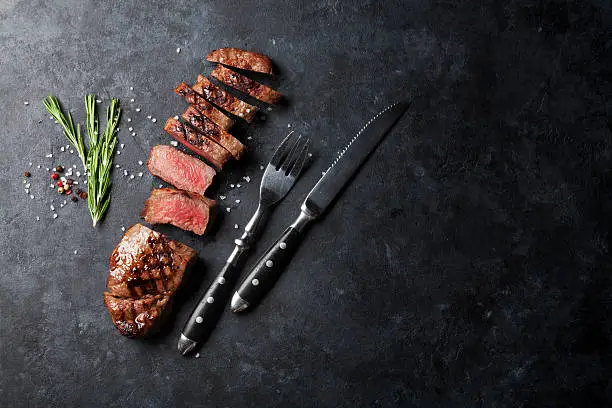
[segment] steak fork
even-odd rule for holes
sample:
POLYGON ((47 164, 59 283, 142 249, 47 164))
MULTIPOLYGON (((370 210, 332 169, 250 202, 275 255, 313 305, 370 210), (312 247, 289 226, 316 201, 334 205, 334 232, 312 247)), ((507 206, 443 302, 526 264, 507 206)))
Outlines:
POLYGON ((200 343, 206 340, 215 327, 226 304, 232 292, 234 284, 239 276, 241 267, 252 244, 263 228, 273 207, 284 198, 295 183, 301 172, 308 155, 309 138, 295 137, 292 131, 282 142, 276 150, 265 170, 260 186, 259 204, 256 211, 245 227, 244 232, 241 237, 235 240, 235 247, 219 274, 215 278, 185 324, 178 343, 178 350, 183 355, 187 355, 200 343))

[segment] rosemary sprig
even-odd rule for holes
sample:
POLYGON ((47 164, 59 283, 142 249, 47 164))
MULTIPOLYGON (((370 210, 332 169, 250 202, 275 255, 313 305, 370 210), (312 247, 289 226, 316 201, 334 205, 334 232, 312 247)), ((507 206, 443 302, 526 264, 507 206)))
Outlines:
POLYGON ((114 151, 117 143, 116 133, 121 111, 119 107, 119 100, 113 98, 110 105, 107 109, 107 121, 105 130, 100 139, 97 135, 97 119, 94 119, 95 115, 95 97, 89 94, 86 98, 86 105, 88 128, 88 133, 90 133, 90 146, 88 158, 88 205, 94 228, 100 220, 101 220, 109 206, 111 181, 110 175, 112 168, 114 151), (89 97, 94 98, 94 104, 91 106, 89 97))
POLYGON ((71 113, 69 112, 65 116, 59 101, 56 97, 50 95, 43 100, 46 109, 49 113, 63 128, 64 134, 70 143, 76 150, 85 168, 87 168, 86 152, 82 135, 81 136, 80 124, 77 123, 76 130, 74 126, 71 113))

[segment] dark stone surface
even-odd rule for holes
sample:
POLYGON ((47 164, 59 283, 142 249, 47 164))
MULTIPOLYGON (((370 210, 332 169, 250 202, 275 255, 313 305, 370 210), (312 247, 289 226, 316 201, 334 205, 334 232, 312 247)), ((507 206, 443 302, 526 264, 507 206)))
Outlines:
POLYGON ((478 407, 608 406, 612 401, 610 221, 611 217, 611 48, 612 8, 607 1, 387 1, 245 2, 178 2, 80 1, 43 2, 8 0, 0 3, 0 97, 2 102, 0 170, 6 180, 0 198, 0 406, 113 406, 391 407, 395 406, 478 407), (198 249, 203 263, 175 306, 176 316, 160 336, 143 342, 120 337, 102 303, 109 254, 126 227, 138 221, 142 203, 157 182, 148 173, 131 181, 115 171, 112 206, 103 225, 92 230, 85 203, 63 207, 48 185, 45 166, 78 164, 76 156, 58 151, 65 142, 58 126, 49 120, 40 100, 52 92, 83 121, 82 97, 88 92, 121 98, 124 110, 120 138, 125 147, 115 161, 136 174, 150 147, 171 140, 160 131, 166 118, 180 113, 186 105, 172 93, 173 86, 211 69, 198 61, 207 51, 226 45, 258 50, 272 56, 281 73, 278 84, 290 101, 242 137, 251 151, 248 159, 224 172, 213 195, 226 194, 234 209, 222 219, 217 234, 202 239, 170 227, 155 228, 198 249), (315 156, 308 173, 275 213, 259 249, 268 245, 296 213, 299 202, 346 140, 373 114, 392 101, 408 96, 414 101, 411 110, 381 146, 324 220, 313 227, 286 274, 261 306, 245 317, 227 313, 197 359, 178 356, 176 338, 198 296, 229 253, 236 223, 244 225, 254 208, 260 167, 290 127, 314 139, 315 156), (32 163, 31 198, 23 192, 21 173, 32 163), (239 189, 228 189, 245 174, 254 179, 239 189), (49 206, 53 201, 59 216, 54 221, 49 206), (129 116, 138 135, 127 132, 129 116))

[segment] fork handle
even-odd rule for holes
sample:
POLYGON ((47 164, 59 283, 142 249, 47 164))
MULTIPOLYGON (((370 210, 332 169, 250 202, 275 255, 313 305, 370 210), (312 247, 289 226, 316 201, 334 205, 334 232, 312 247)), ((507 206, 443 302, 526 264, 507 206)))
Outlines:
POLYGON ((269 210, 260 204, 252 218, 248 223, 242 236, 234 241, 236 246, 223 267, 214 279, 192 312, 183 329, 179 343, 179 351, 185 355, 192 351, 197 345, 208 338, 216 326, 240 274, 241 269, 249 249, 262 228, 269 214, 269 210))
POLYGON ((259 302, 274 285, 286 267, 289 263, 302 240, 305 230, 305 226, 315 218, 306 213, 302 212, 296 221, 284 231, 280 237, 264 254, 258 261, 232 298, 231 308, 233 312, 240 312, 253 307, 259 302))

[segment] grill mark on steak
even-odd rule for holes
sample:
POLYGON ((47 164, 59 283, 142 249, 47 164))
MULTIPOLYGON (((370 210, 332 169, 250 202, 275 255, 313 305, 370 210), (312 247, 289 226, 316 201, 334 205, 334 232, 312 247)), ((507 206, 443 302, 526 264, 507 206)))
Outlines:
POLYGON ((223 130, 209 119, 192 106, 189 106, 186 111, 182 114, 182 118, 186 121, 198 131, 205 136, 215 141, 220 145, 231 153, 234 158, 239 160, 245 148, 243 144, 231 135, 223 130))
POLYGON ((187 102, 195 107, 199 112, 207 117, 221 128, 226 131, 232 127, 233 121, 221 111, 216 108, 202 96, 196 92, 184 82, 183 82, 174 89, 176 93, 184 98, 187 102))
POLYGON ((206 58, 207 61, 220 63, 226 65, 238 68, 257 72, 261 72, 270 75, 273 73, 273 68, 271 59, 263 54, 236 48, 223 48, 211 51, 206 58))
POLYGON ((238 99, 211 82, 205 77, 201 75, 198 75, 196 83, 192 87, 192 89, 217 106, 232 114, 242 118, 248 122, 252 122, 257 111, 257 107, 256 107, 238 99))
POLYGON ((240 91, 267 103, 274 104, 280 101, 283 95, 276 91, 243 75, 221 65, 219 65, 211 72, 211 76, 226 84, 240 91))
POLYGON ((196 252, 184 244, 172 240, 140 224, 136 224, 126 231, 120 242, 111 253, 107 287, 109 291, 104 294, 104 301, 115 325, 123 335, 130 337, 142 337, 147 335, 170 307, 171 298, 180 285, 187 270, 196 261, 196 252))
POLYGON ((222 169, 223 165, 233 156, 227 150, 211 139, 193 129, 190 125, 184 124, 173 118, 169 118, 165 124, 164 129, 167 133, 186 147, 201 156, 218 169, 222 169))

